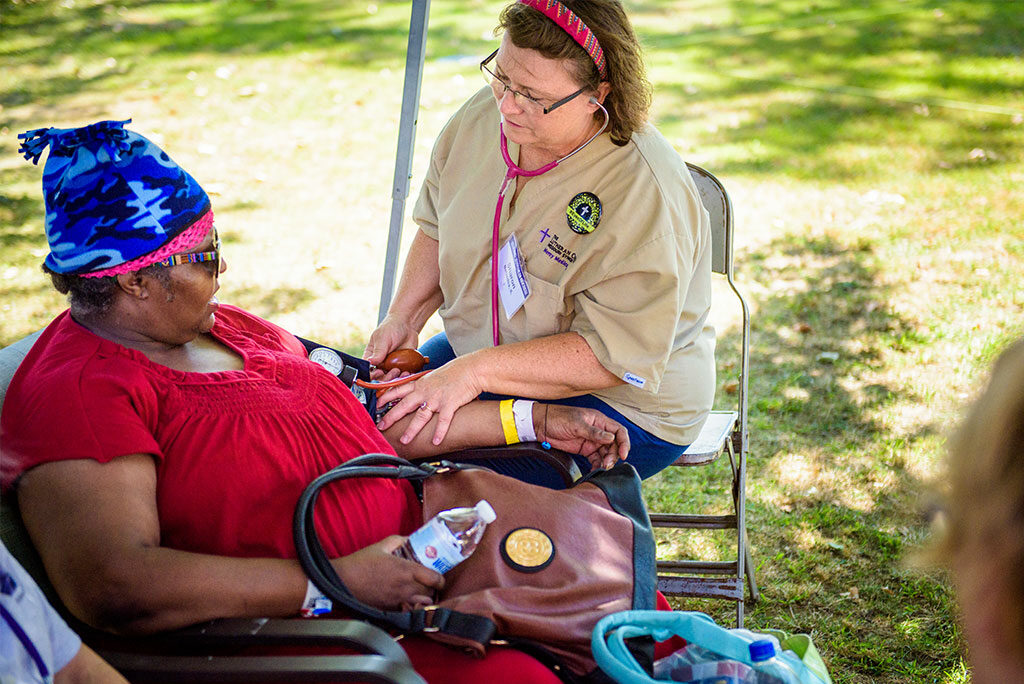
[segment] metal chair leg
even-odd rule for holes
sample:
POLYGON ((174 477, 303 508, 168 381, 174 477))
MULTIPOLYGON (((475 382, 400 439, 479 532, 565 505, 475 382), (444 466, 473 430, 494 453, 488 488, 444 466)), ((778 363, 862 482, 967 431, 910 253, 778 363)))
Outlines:
POLYGON ((744 545, 745 567, 745 574, 748 585, 749 595, 749 602, 756 603, 759 599, 759 592, 755 578, 750 545, 749 540, 745 535, 744 545))

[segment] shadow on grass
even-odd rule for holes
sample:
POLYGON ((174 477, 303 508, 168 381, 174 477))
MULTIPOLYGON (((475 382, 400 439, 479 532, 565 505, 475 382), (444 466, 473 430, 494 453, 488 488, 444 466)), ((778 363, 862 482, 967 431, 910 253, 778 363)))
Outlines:
MULTIPOLYGON (((809 5, 775 4, 779 7, 800 7, 765 19, 763 31, 746 16, 750 4, 741 0, 727 2, 734 16, 743 17, 741 25, 679 31, 671 30, 648 32, 643 39, 652 49, 687 53, 695 62, 714 67, 760 67, 766 76, 797 78, 817 73, 845 78, 848 85, 887 90, 905 69, 914 69, 915 82, 926 86, 925 91, 947 91, 969 100, 994 96, 999 97, 1024 86, 1024 76, 1017 69, 991 73, 960 68, 955 58, 989 57, 1019 59, 1024 52, 1024 18, 1015 4, 996 0, 954 0, 937 9, 932 3, 909 0, 894 8, 890 1, 853 5, 826 0, 809 5), (869 59, 886 58, 885 62, 871 63, 869 59), (813 8, 814 14, 808 17, 807 8, 813 8)), ((744 83, 737 94, 751 92, 744 83)))
MULTIPOLYGON (((45 213, 44 204, 41 197, 24 195, 8 189, 13 185, 33 176, 38 179, 41 170, 26 162, 12 169, 0 170, 0 252, 3 266, 7 267, 41 263, 42 258, 33 254, 46 253, 47 243, 43 227, 45 213)), ((14 295, 12 288, 17 284, 6 280, 0 280, 0 302, 10 302, 14 295)))
MULTIPOLYGON (((845 244, 828 237, 785 236, 737 258, 755 304, 751 351, 747 520, 762 601, 749 607, 750 624, 813 634, 834 673, 845 673, 841 681, 900 682, 909 674, 940 674, 957 664, 959 632, 955 622, 952 593, 941 578, 907 570, 902 561, 926 534, 920 501, 927 488, 904 455, 921 442, 937 438, 934 424, 895 428, 878 420, 898 404, 924 401, 893 382, 880 381, 889 351, 913 352, 918 342, 913 324, 889 309, 890 289, 880 281, 872 245, 857 243, 845 244)), ((651 511, 722 513, 729 500, 727 463, 713 468, 671 469, 645 485, 651 511)), ((659 548, 664 557, 723 557, 735 536, 698 533, 697 538, 662 542, 659 548)), ((717 352, 720 374, 717 406, 725 409, 736 397, 724 391, 738 366, 739 331, 720 334, 717 352)), ((719 620, 732 621, 725 603, 710 608, 719 620)), ((677 607, 694 610, 683 598, 677 607)))
MULTIPOLYGON (((333 3, 322 0, 194 3, 188 5, 162 0, 124 0, 117 3, 103 2, 82 6, 45 0, 12 7, 5 4, 5 30, 17 30, 24 43, 11 51, 20 64, 51 67, 64 57, 70 73, 19 83, 0 93, 0 103, 10 106, 100 89, 106 80, 129 73, 139 61, 168 63, 162 70, 191 70, 192 63, 179 63, 181 58, 204 55, 261 55, 322 54, 332 65, 372 70, 385 65, 395 67, 405 62, 411 3, 382 2, 379 13, 369 14, 364 3, 333 3), (82 63, 95 61, 98 55, 111 56, 115 61, 99 73, 84 74, 82 63)), ((436 22, 430 27, 431 57, 449 54, 465 44, 467 37, 459 28, 458 15, 479 10, 463 6, 446 10, 445 22, 436 22)), ((479 35, 468 39, 480 43, 479 35)))
POLYGON ((743 17, 742 24, 693 28, 689 33, 654 29, 644 36, 654 52, 676 55, 684 61, 675 78, 659 84, 658 94, 680 104, 660 118, 663 126, 683 125, 692 120, 691 106, 736 111, 738 124, 700 133, 702 147, 743 145, 742 153, 721 159, 716 169, 723 173, 784 174, 799 178, 845 181, 873 173, 883 175, 904 142, 915 141, 930 152, 923 165, 939 173, 968 165, 997 165, 1019 158, 1020 126, 1004 105, 1004 114, 984 113, 988 103, 1012 104, 1024 88, 1024 71, 1009 66, 1024 55, 1024 15, 1012 2, 947 2, 940 9, 918 1, 848 6, 826 0, 808 5, 763 4, 750 11, 765 14, 758 22, 743 13, 750 3, 727 2, 731 16, 743 17), (864 160, 848 153, 837 162, 835 150, 845 145, 873 150, 864 160), (692 73, 717 76, 694 91, 692 73), (983 140, 986 154, 981 160, 970 154, 983 140), (964 109, 942 107, 946 100, 954 101, 964 109), (766 15, 772 6, 793 10, 766 15), (793 93, 800 93, 800 103, 792 102, 793 93), (1004 68, 993 60, 1005 60, 1004 68))
MULTIPOLYGON (((721 175, 759 175, 825 182, 850 182, 871 177, 891 180, 891 169, 907 162, 898 158, 907 142, 915 141, 925 150, 919 170, 938 174, 951 173, 961 169, 983 167, 996 173, 1000 166, 1015 164, 1020 150, 1021 126, 1008 117, 978 119, 949 113, 930 113, 935 134, 935 140, 921 139, 921 130, 929 125, 911 116, 894 116, 891 107, 874 102, 838 101, 834 96, 814 95, 806 104, 773 103, 763 107, 746 123, 705 133, 702 137, 702 148, 729 147, 736 144, 743 145, 741 153, 733 156, 728 153, 716 160, 715 171, 721 175), (869 154, 837 153, 843 147, 871 150, 869 154), (984 141, 984 151, 976 152, 980 141, 984 141)), ((662 116, 663 126, 685 119, 680 116, 662 116)), ((661 90, 682 92, 682 87, 669 87, 661 90)), ((714 93, 704 93, 710 99, 716 99, 714 93)), ((758 89, 755 83, 748 91, 758 89)))
MULTIPOLYGON (((892 103, 872 98, 848 98, 820 92, 801 104, 772 100, 793 90, 793 79, 883 93, 910 86, 923 103, 935 92, 964 102, 1000 100, 1024 87, 1024 71, 987 65, 967 69, 956 59, 1019 59, 1024 52, 1024 16, 1012 2, 953 0, 938 8, 923 0, 879 1, 853 6, 833 0, 803 4, 730 2, 690 4, 686 11, 711 23, 683 26, 668 20, 672 7, 656 2, 632 2, 629 9, 637 17, 666 15, 666 20, 645 28, 642 39, 652 52, 684 56, 687 66, 677 80, 659 84, 659 95, 684 103, 745 110, 744 123, 700 135, 703 147, 744 145, 737 157, 719 159, 718 173, 784 174, 799 178, 846 181, 886 171, 886 141, 923 134, 932 171, 943 172, 981 163, 993 166, 1016 157, 1021 129, 1008 117, 972 117, 966 112, 921 112, 942 122, 922 125, 916 116, 892 116, 892 103), (722 76, 696 94, 688 91, 687 68, 722 76), (831 151, 844 144, 875 149, 866 159, 847 154, 838 163, 831 151), (986 158, 970 157, 979 140, 985 140, 986 158), (736 78, 737 72, 749 72, 753 78, 736 78)), ((5 2, 5 29, 22 37, 10 54, 18 63, 46 67, 69 59, 71 65, 41 79, 24 79, 0 92, 0 104, 7 106, 45 101, 119 85, 142 65, 183 72, 195 66, 183 57, 208 55, 317 55, 334 65, 372 69, 398 66, 404 58, 410 10, 408 2, 377 2, 372 15, 364 3, 330 3, 320 0, 185 3, 147 0, 71 4, 45 0, 14 5, 5 2), (82 73, 76 62, 96 61, 100 55, 112 55, 117 63, 98 73, 82 73)), ((474 51, 487 39, 465 28, 496 9, 478 2, 434 3, 429 32, 428 58, 474 51)), ((691 115, 668 114, 660 119, 663 126, 683 125, 691 115)))
POLYGON ((43 208, 42 203, 39 199, 22 195, 12 195, 5 191, 0 193, 0 247, 5 248, 5 260, 10 260, 12 252, 6 249, 29 245, 38 246, 45 244, 45 239, 38 230, 30 232, 23 229, 25 225, 40 221, 43 214, 43 208))
POLYGON ((310 290, 305 288, 287 287, 268 288, 260 286, 251 285, 232 291, 231 303, 263 318, 272 319, 281 313, 293 311, 299 307, 314 300, 316 295, 310 290))

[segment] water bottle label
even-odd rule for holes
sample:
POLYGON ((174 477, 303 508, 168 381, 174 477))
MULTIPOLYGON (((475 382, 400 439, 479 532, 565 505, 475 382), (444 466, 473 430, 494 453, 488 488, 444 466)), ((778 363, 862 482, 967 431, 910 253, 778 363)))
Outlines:
POLYGON ((460 544, 447 526, 441 521, 435 518, 430 520, 427 524, 408 537, 410 545, 420 563, 443 574, 450 570, 456 565, 463 560, 460 544))

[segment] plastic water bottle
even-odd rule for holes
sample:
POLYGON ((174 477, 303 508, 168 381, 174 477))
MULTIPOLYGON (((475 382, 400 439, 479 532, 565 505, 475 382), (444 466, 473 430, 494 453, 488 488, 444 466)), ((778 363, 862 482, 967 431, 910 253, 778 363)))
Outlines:
POLYGON ((691 643, 685 647, 655 662, 653 672, 655 679, 659 681, 682 682, 689 684, 749 684, 757 674, 754 669, 743 663, 723 657, 713 652, 691 643))
MULTIPOLYGON (((773 679, 769 680, 767 675, 763 675, 749 665, 723 656, 713 650, 715 645, 711 643, 707 649, 695 643, 689 643, 683 648, 655 662, 653 671, 655 679, 688 684, 779 684, 773 679)), ((744 629, 730 629, 728 633, 749 643, 764 640, 775 640, 773 636, 754 632, 744 629)))
POLYGON ((732 634, 747 641, 751 665, 727 658, 713 651, 693 643, 654 663, 654 678, 660 681, 682 682, 686 684, 800 684, 800 678, 785 661, 776 656, 781 652, 781 647, 774 636, 741 629, 731 629, 732 634))
POLYGON ((801 680, 799 674, 794 671, 791 666, 778 656, 780 652, 775 639, 764 638, 753 642, 749 646, 749 652, 757 677, 748 681, 752 683, 763 684, 799 684, 801 680))
POLYGON ((447 572, 474 552, 487 525, 496 519, 496 515, 491 505, 485 500, 481 500, 473 507, 459 507, 440 512, 406 539, 405 543, 393 553, 397 556, 415 561, 442 574, 447 572))

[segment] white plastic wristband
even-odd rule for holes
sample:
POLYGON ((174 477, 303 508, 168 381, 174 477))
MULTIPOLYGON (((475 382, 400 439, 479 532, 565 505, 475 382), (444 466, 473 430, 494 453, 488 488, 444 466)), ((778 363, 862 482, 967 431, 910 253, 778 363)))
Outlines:
POLYGON ((311 580, 307 580, 307 589, 300 613, 304 617, 315 617, 332 611, 332 602, 315 586, 311 580))
POLYGON ((517 399, 513 403, 512 407, 515 426, 520 442, 537 442, 532 415, 533 406, 536 402, 532 400, 521 400, 517 399))

